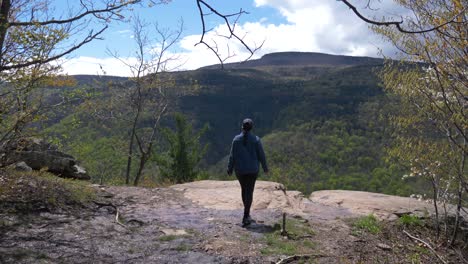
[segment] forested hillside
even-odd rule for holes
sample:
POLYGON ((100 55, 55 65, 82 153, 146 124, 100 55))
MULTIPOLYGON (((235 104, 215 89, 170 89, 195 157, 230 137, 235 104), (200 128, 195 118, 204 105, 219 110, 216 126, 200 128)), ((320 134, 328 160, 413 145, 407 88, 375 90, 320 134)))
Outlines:
MULTIPOLYGON (((200 141, 209 145, 201 165, 203 172, 200 178, 225 179, 226 156, 233 136, 239 132, 241 119, 251 117, 255 123, 254 133, 262 137, 271 169, 270 180, 281 182, 293 189, 298 189, 306 193, 323 189, 350 189, 408 195, 415 189, 401 179, 405 171, 401 166, 391 161, 386 161, 386 148, 391 142, 391 130, 385 117, 398 109, 395 98, 391 100, 380 87, 376 76, 382 67, 383 60, 310 53, 312 54, 282 53, 266 55, 262 59, 244 64, 227 65, 224 70, 209 67, 193 71, 167 73, 164 78, 171 80, 171 99, 168 109, 161 122, 161 126, 173 127, 172 113, 181 112, 191 121, 197 130, 207 123, 210 128, 200 141)), ((107 77, 76 76, 77 86, 65 89, 81 95, 81 99, 74 102, 72 107, 65 108, 43 123, 44 133, 52 140, 61 144, 63 148, 75 155, 89 171, 94 181, 108 183, 122 183, 126 160, 126 150, 129 134, 128 122, 106 115, 104 106, 111 105, 125 115, 129 110, 128 105, 112 98, 121 93, 131 84, 131 80, 107 77)), ((162 183, 158 171, 157 155, 166 149, 166 143, 158 137, 154 154, 144 172, 143 183, 153 185, 162 183)), ((142 113, 143 118, 137 129, 149 129, 150 112, 142 113)))

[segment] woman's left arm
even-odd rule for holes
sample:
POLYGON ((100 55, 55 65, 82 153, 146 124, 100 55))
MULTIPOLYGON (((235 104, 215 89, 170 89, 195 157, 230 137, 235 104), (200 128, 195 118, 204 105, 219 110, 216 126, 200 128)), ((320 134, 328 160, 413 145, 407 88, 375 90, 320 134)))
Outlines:
POLYGON ((268 168, 265 155, 260 138, 258 138, 257 149, 257 154, 260 162, 262 166, 264 172, 267 173, 269 172, 268 168))

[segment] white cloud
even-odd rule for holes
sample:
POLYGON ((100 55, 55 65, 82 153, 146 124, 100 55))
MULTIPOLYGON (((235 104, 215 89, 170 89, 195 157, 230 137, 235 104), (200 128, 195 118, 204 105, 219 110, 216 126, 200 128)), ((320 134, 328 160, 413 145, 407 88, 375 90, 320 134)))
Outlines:
MULTIPOLYGON (((267 6, 275 8, 284 16, 288 23, 282 24, 276 26, 272 25, 268 27, 262 24, 265 30, 269 31, 269 35, 273 40, 267 41, 266 46, 269 51, 286 51, 290 50, 320 52, 336 54, 360 56, 379 56, 379 47, 386 53, 392 53, 393 49, 369 29, 367 24, 355 16, 349 8, 339 1, 321 0, 254 0, 257 7, 267 6)), ((395 10, 394 7, 389 5, 388 1, 384 1, 384 6, 380 9, 386 11, 395 10)))
MULTIPOLYGON (((326 53, 357 56, 379 56, 380 50, 386 55, 393 55, 395 49, 371 31, 366 23, 362 21, 353 14, 349 8, 339 1, 321 0, 255 0, 256 7, 268 6, 277 9, 287 22, 278 24, 270 23, 268 19, 263 18, 256 22, 248 22, 238 25, 236 32, 241 36, 245 36, 245 41, 251 46, 265 42, 261 50, 256 53, 255 58, 267 53, 286 51, 321 52, 326 53)), ((215 56, 201 45, 194 47, 193 45, 199 41, 201 35, 192 35, 184 38, 181 43, 181 47, 185 50, 184 55, 189 59, 184 68, 190 69, 218 62, 215 56)), ((216 32, 225 32, 225 28, 221 25, 205 36, 206 40, 215 39, 218 47, 226 57, 227 54, 227 40, 216 36, 216 32)), ((238 43, 232 40, 229 43, 229 51, 238 55, 227 61, 237 61, 242 60, 249 56, 248 52, 238 43)), ((382 1, 379 13, 371 14, 374 15, 396 13, 401 13, 401 10, 397 9, 388 1, 382 1)))
MULTIPOLYGON (((131 71, 123 62, 118 59, 112 57, 106 58, 98 58, 81 56, 79 57, 65 60, 62 64, 63 72, 72 75, 82 74, 97 75, 124 76, 131 76, 131 71)), ((124 59, 129 63, 133 63, 137 60, 133 58, 128 59, 124 59)))
MULTIPOLYGON (((286 23, 272 23, 272 19, 263 17, 258 22, 247 22, 237 25, 236 32, 241 36, 245 36, 244 40, 252 47, 265 41, 261 50, 257 52, 253 58, 257 58, 266 53, 286 51, 321 52, 326 53, 357 56, 378 56, 381 49, 385 55, 394 55, 395 49, 383 40, 369 29, 367 24, 355 16, 349 8, 339 1, 329 0, 254 0, 256 7, 263 7, 267 6, 278 10, 285 19, 286 23)), ((168 67, 173 69, 175 65, 183 64, 178 70, 194 69, 204 66, 219 63, 215 55, 203 45, 194 45, 200 41, 200 35, 190 35, 184 37, 180 43, 181 52, 172 53, 180 58, 178 62, 174 62, 168 67)), ((79 57, 69 60, 64 66, 65 72, 72 74, 94 74, 103 72, 100 67, 109 75, 131 76, 128 69, 115 58, 107 58, 101 59, 86 57, 79 57)), ((239 61, 249 57, 249 53, 238 42, 217 36, 218 33, 226 32, 225 25, 220 25, 205 35, 206 41, 210 43, 212 47, 217 47, 223 55, 236 54, 236 56, 229 59, 225 62, 239 61)), ((395 7, 392 1, 384 0, 380 2, 379 11, 372 11, 361 9, 370 16, 374 15, 378 17, 382 15, 397 14, 404 14, 403 10, 395 7)), ((120 33, 128 33, 124 31, 120 33)))

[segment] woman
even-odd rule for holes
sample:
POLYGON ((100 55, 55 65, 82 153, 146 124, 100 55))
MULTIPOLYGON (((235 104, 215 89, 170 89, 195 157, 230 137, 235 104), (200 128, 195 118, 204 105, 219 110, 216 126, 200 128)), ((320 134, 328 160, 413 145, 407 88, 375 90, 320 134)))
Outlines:
POLYGON ((230 176, 234 170, 237 178, 241 186, 242 199, 244 206, 244 214, 242 224, 244 227, 250 225, 253 220, 250 218, 250 208, 252 203, 255 184, 259 170, 259 164, 260 162, 265 173, 268 173, 268 169, 265 156, 260 139, 260 138, 250 133, 253 127, 253 121, 247 118, 242 121, 242 133, 234 137, 231 148, 227 172, 230 176))

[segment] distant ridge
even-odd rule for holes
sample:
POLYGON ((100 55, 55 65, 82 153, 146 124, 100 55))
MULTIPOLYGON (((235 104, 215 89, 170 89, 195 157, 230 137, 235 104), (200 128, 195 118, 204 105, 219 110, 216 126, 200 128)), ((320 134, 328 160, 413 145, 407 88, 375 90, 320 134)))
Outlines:
MULTIPOLYGON (((318 66, 322 67, 345 66, 370 65, 380 65, 383 63, 383 59, 379 58, 336 55, 312 52, 278 52, 263 55, 260 59, 256 59, 243 62, 229 63, 224 64, 224 68, 229 69, 252 68, 257 67, 278 66, 318 66)), ((212 65, 203 67, 199 69, 217 69, 221 67, 219 65, 212 65)))
POLYGON ((115 76, 101 75, 91 75, 83 74, 79 74, 77 75, 70 75, 73 77, 80 83, 92 83, 92 82, 97 80, 104 81, 122 81, 128 79, 128 77, 115 76))

